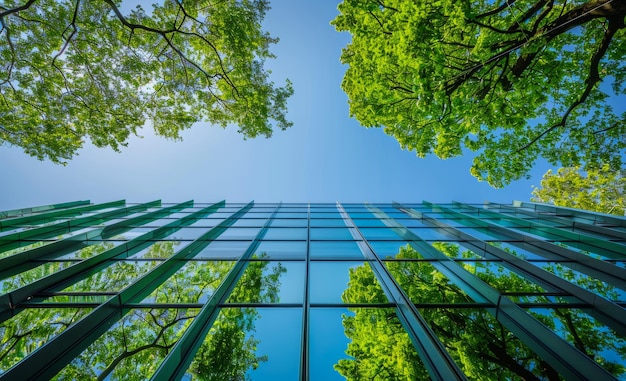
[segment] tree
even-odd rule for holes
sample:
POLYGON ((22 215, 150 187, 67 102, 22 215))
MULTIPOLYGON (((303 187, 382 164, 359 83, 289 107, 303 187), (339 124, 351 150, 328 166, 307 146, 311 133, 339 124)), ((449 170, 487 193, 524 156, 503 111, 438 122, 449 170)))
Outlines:
POLYGON ((268 46, 278 40, 261 30, 261 23, 269 6, 266 0, 226 1, 166 1, 147 12, 140 6, 126 15, 122 13, 120 0, 84 1, 29 0, 25 2, 10 0, 0 7, 0 141, 23 148, 25 152, 42 160, 47 158, 58 164, 70 159, 88 138, 97 147, 108 146, 117 151, 148 121, 161 136, 178 140, 182 130, 201 120, 225 127, 235 123, 244 137, 271 136, 273 119, 277 128, 285 129, 292 125, 286 118, 286 100, 293 92, 290 81, 283 87, 275 87, 263 65, 266 58, 273 58, 268 46))
POLYGON ((535 187, 532 192, 532 201, 538 202, 549 203, 559 206, 577 208, 609 214, 626 215, 626 175, 624 171, 612 171, 607 164, 600 168, 583 171, 578 167, 560 168, 555 174, 550 169, 544 174, 540 188, 535 187))
POLYGON ((526 175, 538 157, 566 166, 609 164, 614 171, 622 166, 621 154, 626 146, 626 113, 614 109, 608 101, 609 96, 623 96, 625 92, 626 65, 623 59, 626 52, 625 33, 626 2, 622 0, 594 0, 562 1, 544 0, 461 1, 345 0, 339 6, 340 14, 331 22, 338 30, 352 33, 352 41, 343 51, 341 59, 348 67, 341 86, 349 97, 350 114, 366 127, 384 127, 386 133, 396 138, 403 149, 413 150, 421 157, 433 153, 443 159, 460 155, 470 150, 477 152, 470 173, 498 188, 526 175), (599 86, 606 79, 606 86, 599 86))
MULTIPOLYGON (((414 248, 407 246, 401 248, 396 260, 385 262, 388 270, 413 303, 419 305, 419 312, 468 379, 477 380, 521 379, 528 380, 560 380, 561 378, 553 368, 496 320, 485 308, 455 308, 454 304, 473 303, 472 299, 427 261, 410 261, 410 259, 423 259, 414 248), (440 303, 448 303, 447 307, 441 308, 440 303)), ((404 328, 392 310, 382 308, 352 309, 354 316, 343 316, 345 335, 351 339, 346 352, 352 358, 339 360, 334 368, 349 380, 411 380, 428 378, 425 368, 419 360, 404 328)), ((578 309, 539 308, 529 310, 532 315, 618 377, 626 373, 626 341, 578 309)), ((549 299, 536 294, 546 290, 531 281, 493 262, 468 261, 461 262, 466 269, 500 292, 517 294, 515 301, 523 303, 549 303, 549 299)), ((376 282, 374 273, 364 265, 350 272, 350 281, 342 299, 347 302, 371 301, 372 288, 362 287, 376 282)), ((593 279, 579 275, 557 264, 549 270, 604 296, 618 299, 618 291, 593 279)), ((460 252, 458 245, 438 241, 432 245, 448 256, 454 258, 476 258, 470 251, 460 252)), ((381 289, 373 301, 383 303, 387 301, 381 289)))

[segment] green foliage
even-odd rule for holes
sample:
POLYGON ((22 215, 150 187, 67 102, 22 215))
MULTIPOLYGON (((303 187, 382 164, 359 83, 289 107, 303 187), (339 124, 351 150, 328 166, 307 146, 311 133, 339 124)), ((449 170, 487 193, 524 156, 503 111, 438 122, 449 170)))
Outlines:
MULTIPOLYGON (((346 336, 351 340, 345 353, 355 359, 341 359, 333 368, 349 380, 407 380, 427 379, 428 375, 416 352, 408 335, 399 322, 394 310, 382 308, 355 308, 351 310, 355 315, 343 315, 343 325, 346 336)), ((342 300, 347 303, 384 303, 388 302, 387 298, 369 266, 366 264, 350 270, 350 278, 348 286, 342 296, 342 300)))
POLYGON ((442 159, 457 156, 470 150, 477 152, 470 173, 498 188, 526 175, 538 157, 567 166, 609 164, 614 171, 622 166, 621 154, 626 146, 626 113, 621 114, 607 102, 609 86, 598 87, 603 77, 611 82, 613 94, 624 95, 625 64, 623 59, 626 46, 624 18, 626 14, 625 3, 605 0, 571 1, 466 1, 344 0, 339 6, 340 15, 331 23, 339 30, 352 33, 352 41, 343 51, 341 59, 348 67, 341 86, 349 96, 350 114, 366 127, 384 127, 386 133, 396 138, 402 148, 415 151, 420 158, 433 153, 442 159))
POLYGON ((261 30, 261 23, 269 6, 266 0, 190 1, 181 2, 167 1, 147 12, 140 5, 128 15, 122 15, 119 1, 64 1, 43 0, 30 2, 6 1, 0 8, 0 141, 22 147, 29 155, 59 163, 71 158, 88 138, 97 147, 108 146, 116 150, 149 121, 158 135, 178 140, 182 130, 199 121, 205 121, 225 127, 235 123, 244 137, 272 136, 272 119, 278 128, 285 129, 292 124, 286 120, 286 100, 294 92, 289 81, 282 87, 275 87, 263 66, 265 58, 273 58, 268 46, 278 41, 261 30))
MULTIPOLYGON (((454 303, 473 303, 470 298, 432 265, 427 262, 405 260, 420 258, 419 252, 409 246, 401 248, 395 260, 386 262, 389 271, 412 302, 419 306, 421 315, 465 374, 471 380, 492 380, 515 379, 538 380, 560 380, 558 373, 547 363, 498 322, 487 310, 478 308, 454 308, 454 303), (427 304, 451 303, 446 308, 427 304)), ((407 334, 392 310, 384 309, 353 309, 355 316, 344 316, 345 335, 351 339, 346 353, 353 358, 340 360, 334 368, 349 380, 411 380, 429 378, 414 350, 407 334)), ((622 365, 626 359, 626 341, 579 309, 531 309, 531 314, 618 377, 626 373, 626 368, 622 365)), ((463 267, 500 292, 514 292, 522 295, 512 297, 517 302, 550 303, 549 298, 535 294, 546 291, 542 287, 494 262, 461 261, 463 267)), ((613 288, 558 265, 552 265, 548 270, 572 282, 583 285, 602 296, 613 298, 617 295, 613 288)), ((372 291, 359 285, 376 283, 374 273, 365 265, 350 272, 350 282, 343 296, 353 301, 371 297, 358 293, 372 291)), ((474 255, 466 251, 461 253, 458 245, 438 241, 432 245, 450 258, 470 258, 474 255)), ((387 300, 381 290, 372 301, 383 303, 387 300)))
POLYGON ((550 170, 544 174, 541 184, 541 188, 534 188, 532 194, 532 201, 553 204, 557 206, 576 208, 604 213, 620 215, 626 215, 626 176, 623 171, 613 171, 607 164, 598 169, 590 169, 584 172, 578 167, 561 168, 555 173, 550 170))

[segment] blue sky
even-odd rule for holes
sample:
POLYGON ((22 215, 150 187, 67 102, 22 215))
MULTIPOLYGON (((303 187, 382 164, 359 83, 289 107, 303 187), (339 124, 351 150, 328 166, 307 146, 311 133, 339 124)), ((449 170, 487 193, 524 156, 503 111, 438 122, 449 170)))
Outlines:
POLYGON ((277 84, 282 85, 287 77, 294 83, 295 94, 289 101, 289 117, 295 125, 287 131, 276 131, 271 139, 260 138, 244 141, 233 126, 225 130, 202 123, 185 132, 181 143, 153 136, 149 128, 142 131, 143 138, 132 138, 122 154, 86 145, 66 167, 40 161, 25 154, 17 147, 0 146, 0 210, 82 199, 100 202, 123 198, 130 202, 141 202, 157 199, 174 202, 192 199, 205 202, 223 200, 234 202, 250 201, 319 202, 382 202, 394 200, 408 202, 430 201, 505 202, 530 199, 531 185, 539 185, 542 174, 551 167, 545 164, 536 165, 530 180, 520 180, 499 191, 469 175, 471 155, 443 161, 433 157, 419 159, 412 152, 402 151, 396 141, 378 129, 365 129, 348 116, 347 98, 340 87, 345 67, 338 62, 341 50, 350 40, 350 34, 337 32, 328 24, 337 14, 337 1, 271 0, 272 7, 265 20, 265 28, 281 41, 271 49, 278 58, 267 63, 277 84))

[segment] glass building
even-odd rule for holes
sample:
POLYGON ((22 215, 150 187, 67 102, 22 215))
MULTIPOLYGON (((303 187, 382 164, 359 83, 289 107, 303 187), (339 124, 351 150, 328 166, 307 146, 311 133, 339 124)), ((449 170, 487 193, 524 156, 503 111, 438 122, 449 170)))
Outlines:
POLYGON ((159 201, 131 205, 122 200, 98 205, 83 201, 0 212, 0 379, 199 380, 518 380, 626 380, 626 218, 533 203, 493 204, 410 204, 323 204, 197 203, 163 204, 159 201))

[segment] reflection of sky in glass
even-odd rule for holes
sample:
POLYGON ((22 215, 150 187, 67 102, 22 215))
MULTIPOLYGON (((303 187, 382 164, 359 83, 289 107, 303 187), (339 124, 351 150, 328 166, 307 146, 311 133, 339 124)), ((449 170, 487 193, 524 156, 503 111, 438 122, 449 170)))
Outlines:
POLYGON ((337 363, 339 359, 350 358, 345 351, 350 340, 345 336, 342 321, 342 315, 353 316, 355 313, 343 308, 311 308, 310 313, 310 326, 309 345, 310 361, 309 359, 310 371, 309 378, 313 380, 335 381, 346 380, 332 367, 337 363))
POLYGON ((306 252, 306 241, 262 241, 256 249, 256 255, 259 257, 264 255, 272 259, 304 259, 306 252))
POLYGON ((310 265, 310 303, 342 303, 341 296, 348 285, 349 277, 349 269, 361 266, 364 262, 312 262, 310 265))
POLYGON ((248 336, 252 334, 259 342, 257 349, 257 355, 267 355, 268 361, 260 363, 259 368, 246 372, 252 381, 297 380, 299 372, 301 345, 300 339, 302 328, 302 313, 300 308, 256 308, 259 316, 255 323, 255 332, 245 332, 248 336))
POLYGON ((310 244, 310 253, 311 259, 328 259, 332 258, 349 259, 358 259, 360 260, 364 259, 362 252, 356 242, 352 241, 340 241, 336 242, 330 241, 312 241, 310 244))
POLYGON ((215 258, 230 258, 235 259, 240 257, 247 249, 250 245, 252 241, 213 241, 206 247, 193 257, 196 259, 215 258))
MULTIPOLYGON (((590 350, 590 357, 600 356, 608 361, 626 366, 626 338, 620 336, 612 330, 597 321, 582 310, 575 309, 571 309, 572 315, 576 319, 580 319, 582 322, 591 324, 592 330, 579 328, 582 324, 576 328, 580 331, 578 337, 588 348, 591 342, 600 343, 601 349, 596 353, 590 350)), ((528 310, 537 317, 547 319, 554 324, 554 331, 562 338, 574 345, 572 331, 563 323, 563 318, 559 319, 555 309, 543 308, 533 308, 528 310)), ((618 379, 621 380, 626 380, 626 373, 622 373, 618 379)))

